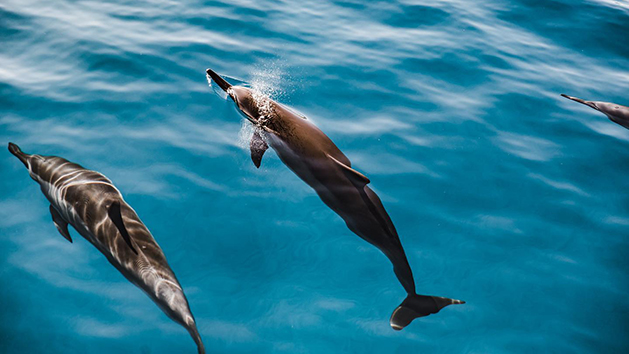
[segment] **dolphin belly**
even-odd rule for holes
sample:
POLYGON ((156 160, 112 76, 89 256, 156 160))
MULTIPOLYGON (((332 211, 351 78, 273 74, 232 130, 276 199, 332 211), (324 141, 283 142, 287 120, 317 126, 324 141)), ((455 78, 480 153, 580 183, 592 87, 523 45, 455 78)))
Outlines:
MULTIPOLYGON (((402 248, 393 225, 389 217, 377 196, 367 185, 361 190, 351 183, 346 177, 326 155, 322 154, 311 156, 299 155, 286 143, 272 134, 271 145, 285 165, 314 190, 323 202, 345 221, 350 230, 368 242, 383 250, 391 247, 402 248)), ((400 252, 388 252, 395 255, 400 252)))

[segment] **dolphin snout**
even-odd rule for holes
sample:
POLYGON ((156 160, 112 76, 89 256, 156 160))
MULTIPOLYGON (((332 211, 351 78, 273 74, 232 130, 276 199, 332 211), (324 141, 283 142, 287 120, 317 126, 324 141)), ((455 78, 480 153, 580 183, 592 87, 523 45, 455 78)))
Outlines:
POLYGON ((20 147, 15 144, 11 142, 8 143, 8 148, 11 153, 15 155, 21 152, 20 147))
POLYGON ((9 142, 8 147, 8 151, 9 149, 10 153, 17 157, 25 166, 28 166, 28 155, 22 152, 18 145, 17 145, 13 143, 9 142))
POLYGON ((227 91, 232 85, 230 84, 219 75, 212 70, 207 68, 206 72, 211 78, 223 91, 227 92, 227 91))

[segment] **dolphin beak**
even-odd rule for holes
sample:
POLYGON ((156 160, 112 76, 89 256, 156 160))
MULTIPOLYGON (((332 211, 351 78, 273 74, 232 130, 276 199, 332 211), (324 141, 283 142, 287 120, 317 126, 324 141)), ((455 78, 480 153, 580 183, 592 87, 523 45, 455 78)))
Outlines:
POLYGON ((561 96, 588 106, 597 110, 599 110, 595 103, 590 101, 586 101, 576 97, 569 96, 565 94, 561 94, 561 96))
POLYGON ((28 167, 28 160, 29 156, 21 151, 21 149, 16 144, 9 142, 8 146, 8 150, 15 156, 27 167, 28 167))
POLYGON ((226 92, 232 85, 230 84, 220 76, 210 69, 207 69, 206 72, 217 85, 226 92))

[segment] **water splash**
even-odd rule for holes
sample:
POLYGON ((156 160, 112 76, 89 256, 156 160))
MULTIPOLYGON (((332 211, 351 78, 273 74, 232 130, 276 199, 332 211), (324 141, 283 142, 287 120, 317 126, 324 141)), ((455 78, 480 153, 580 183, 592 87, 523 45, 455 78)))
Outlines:
MULTIPOLYGON (((249 86, 252 91, 252 96, 257 105, 260 115, 260 123, 264 124, 265 119, 268 119, 272 113, 272 99, 282 98, 286 92, 282 88, 282 84, 285 77, 283 68, 276 60, 262 65, 254 70, 252 74, 253 78, 249 86)), ((247 121, 243 120, 239 133, 238 146, 248 150, 251 138, 256 128, 247 121)))
POLYGON ((253 97, 258 107, 259 111, 262 116, 263 121, 265 116, 271 115, 271 99, 280 99, 284 97, 287 92, 283 89, 285 78, 285 73, 282 65, 277 61, 271 61, 263 64, 255 69, 252 74, 253 78, 250 87, 253 93, 253 97))
POLYGON ((286 92, 283 88, 286 83, 286 74, 282 64, 278 61, 271 61, 256 67, 252 73, 251 89, 256 92, 274 99, 281 99, 285 97, 286 92))
POLYGON ((237 145, 244 149, 249 149, 249 144, 255 130, 255 127, 247 120, 243 119, 241 122, 241 127, 239 131, 237 145))

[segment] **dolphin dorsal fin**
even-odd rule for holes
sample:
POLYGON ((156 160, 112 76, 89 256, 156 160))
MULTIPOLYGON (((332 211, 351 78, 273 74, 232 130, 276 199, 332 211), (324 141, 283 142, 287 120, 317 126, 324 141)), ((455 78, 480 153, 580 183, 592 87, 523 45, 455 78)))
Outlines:
POLYGON ((370 183, 369 178, 345 164, 328 154, 327 156, 342 169, 346 176, 351 180, 353 184, 357 186, 362 187, 370 183))
POLYGON ((251 139, 250 144, 251 158, 255 166, 259 168, 261 164, 261 160, 265 152, 268 148, 268 145, 261 135, 259 129, 256 129, 251 139))
POLYGON ((119 231, 122 237, 127 244, 136 255, 138 254, 137 250, 133 246, 131 242, 130 236, 124 224, 122 219, 120 201, 115 201, 108 207, 108 215, 111 220, 119 231))
POLYGON ((71 243, 73 243, 73 241, 69 233, 68 228, 68 224, 61 216, 57 211, 51 204, 50 207, 50 211, 52 218, 53 222, 55 225, 60 234, 71 243))
POLYGON ((308 119, 305 115, 293 108, 280 103, 275 102, 282 107, 292 113, 301 118, 305 120, 309 120, 308 119))

